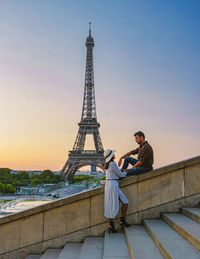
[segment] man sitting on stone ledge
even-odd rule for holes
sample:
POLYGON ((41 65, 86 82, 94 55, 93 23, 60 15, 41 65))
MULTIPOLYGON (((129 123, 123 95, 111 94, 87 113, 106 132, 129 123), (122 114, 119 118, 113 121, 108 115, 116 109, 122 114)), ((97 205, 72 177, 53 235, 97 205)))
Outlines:
POLYGON ((121 171, 123 171, 127 172, 127 175, 138 175, 152 170, 153 169, 152 164, 153 166, 153 150, 150 144, 146 141, 145 140, 145 136, 143 132, 139 131, 134 134, 135 140, 139 146, 138 148, 131 151, 125 154, 120 158, 118 162, 118 166, 120 166, 123 158, 124 162, 121 171), (129 156, 132 155, 136 155, 134 154, 138 154, 138 159, 136 159, 132 157, 129 156), (130 163, 133 167, 129 169, 127 169, 130 163))

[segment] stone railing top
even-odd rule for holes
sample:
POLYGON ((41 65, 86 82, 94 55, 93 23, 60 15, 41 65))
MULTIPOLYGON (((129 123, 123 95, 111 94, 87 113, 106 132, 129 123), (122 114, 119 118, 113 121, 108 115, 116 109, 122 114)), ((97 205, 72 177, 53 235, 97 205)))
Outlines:
MULTIPOLYGON (((69 203, 84 199, 89 198, 98 194, 103 193, 104 189, 102 186, 89 190, 83 191, 77 194, 72 195, 55 201, 53 201, 44 205, 41 205, 16 213, 0 218, 0 224, 2 224, 10 222, 16 220, 39 213, 58 207, 62 206, 69 203)), ((200 163, 200 156, 197 156, 192 158, 188 159, 172 164, 159 168, 153 170, 147 173, 141 175, 128 177, 120 181, 120 185, 121 187, 146 180, 157 176, 187 167, 193 165, 200 163)))

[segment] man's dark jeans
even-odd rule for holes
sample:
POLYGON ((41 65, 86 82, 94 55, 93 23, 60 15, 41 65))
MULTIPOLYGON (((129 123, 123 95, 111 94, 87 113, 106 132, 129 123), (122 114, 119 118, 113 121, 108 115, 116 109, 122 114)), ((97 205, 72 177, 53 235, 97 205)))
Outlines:
MULTIPOLYGON (((127 175, 137 175, 145 173, 145 172, 149 171, 149 170, 141 165, 141 166, 128 169, 127 175)), ((128 156, 126 157, 125 157, 123 165, 121 169, 121 171, 125 170, 125 168, 126 170, 129 164, 134 165, 138 162, 138 160, 134 158, 128 156)))

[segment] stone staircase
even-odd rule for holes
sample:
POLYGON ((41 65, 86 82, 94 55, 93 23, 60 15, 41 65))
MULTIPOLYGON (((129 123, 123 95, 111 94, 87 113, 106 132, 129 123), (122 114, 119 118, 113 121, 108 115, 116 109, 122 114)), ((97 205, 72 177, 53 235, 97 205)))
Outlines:
POLYGON ((200 208, 182 208, 181 213, 173 214, 175 213, 162 214, 161 219, 146 219, 143 221, 143 225, 132 225, 128 228, 125 228, 123 232, 119 232, 114 234, 109 234, 108 231, 105 231, 104 237, 86 237, 83 243, 67 243, 63 249, 47 249, 43 255, 30 255, 25 258, 28 259, 104 259, 126 259, 130 258, 139 259, 158 259, 162 258, 173 259, 200 259, 200 208))

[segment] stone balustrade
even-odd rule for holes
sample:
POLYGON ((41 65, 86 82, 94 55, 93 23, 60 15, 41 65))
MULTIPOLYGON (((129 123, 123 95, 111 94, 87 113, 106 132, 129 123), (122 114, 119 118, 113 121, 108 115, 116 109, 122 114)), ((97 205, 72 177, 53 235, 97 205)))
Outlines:
MULTIPOLYGON (((92 190, 83 192, 42 205, 24 211, 0 218, 0 258, 7 259, 24 258, 27 254, 44 252, 48 247, 55 248, 63 247, 68 242, 82 242, 86 236, 102 236, 107 226, 107 221, 104 215, 104 187, 99 187, 92 190)), ((198 204, 200 200, 200 156, 193 158, 160 168, 139 176, 127 177, 120 182, 120 186, 130 201, 128 212, 127 221, 133 224, 139 224, 144 218, 160 218, 160 213, 167 212, 178 212, 180 207, 187 206, 192 206, 198 204)), ((118 225, 118 220, 119 214, 115 221, 118 225)))

